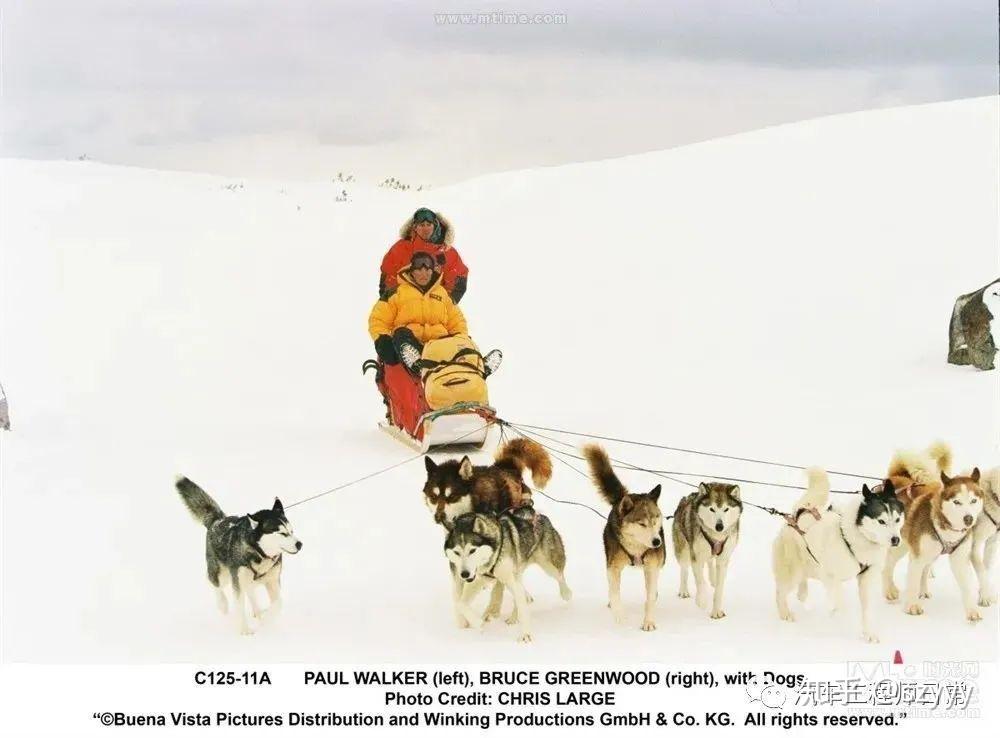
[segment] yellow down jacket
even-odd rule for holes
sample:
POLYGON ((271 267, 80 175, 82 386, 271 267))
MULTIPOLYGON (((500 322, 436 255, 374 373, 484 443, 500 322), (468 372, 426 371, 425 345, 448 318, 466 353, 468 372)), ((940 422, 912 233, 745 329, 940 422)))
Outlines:
POLYGON ((450 335, 469 334, 463 313, 454 303, 442 285, 440 273, 435 273, 431 287, 425 292, 416 286, 407 270, 401 270, 398 274, 398 288, 387 300, 380 300, 374 305, 369 318, 369 333, 373 340, 382 335, 392 335, 395 330, 407 326, 422 343, 450 335))

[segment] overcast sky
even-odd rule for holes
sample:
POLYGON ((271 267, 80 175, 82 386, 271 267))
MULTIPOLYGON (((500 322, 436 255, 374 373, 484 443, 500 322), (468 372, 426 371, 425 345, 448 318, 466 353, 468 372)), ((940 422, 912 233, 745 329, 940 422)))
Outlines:
POLYGON ((997 94, 997 4, 992 0, 654 0, 633 3, 565 0, 469 3, 458 0, 387 2, 296 0, 2 0, 2 108, 0 156, 73 159, 82 154, 108 162, 249 176, 313 179, 349 170, 370 181, 393 175, 406 181, 438 184, 486 172, 610 157, 669 147, 777 123, 861 109, 997 94), (566 15, 564 24, 446 23, 435 14, 502 10, 566 15))

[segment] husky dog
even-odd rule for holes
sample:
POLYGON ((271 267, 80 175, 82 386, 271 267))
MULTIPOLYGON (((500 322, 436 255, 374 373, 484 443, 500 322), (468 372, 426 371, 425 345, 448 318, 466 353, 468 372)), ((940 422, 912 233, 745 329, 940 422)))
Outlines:
POLYGON ((939 476, 941 471, 951 472, 952 455, 950 447, 942 441, 936 441, 924 451, 900 451, 895 454, 888 469, 887 478, 892 481, 898 497, 905 505, 923 494, 930 492, 940 492, 943 487, 939 476))
POLYGON ((538 513, 529 505, 498 514, 486 513, 466 513, 445 524, 449 531, 443 548, 455 580, 454 605, 460 626, 478 628, 485 621, 471 609, 471 601, 487 581, 494 581, 511 591, 516 606, 508 624, 518 623, 520 627, 519 641, 524 642, 532 641, 530 616, 527 597, 522 581, 522 574, 529 564, 537 564, 558 582, 561 598, 568 601, 572 595, 564 576, 566 559, 562 539, 547 517, 538 513))
POLYGON ((974 529, 974 537, 971 558, 979 584, 979 605, 986 608, 998 601, 995 586, 991 581, 991 569, 997 546, 1000 541, 1000 467, 996 467, 982 474, 979 484, 983 494, 983 509, 974 529))
POLYGON ((632 494, 624 486, 614 472, 604 449, 597 444, 583 447, 583 454, 589 465, 592 479, 600 495, 611 507, 603 535, 609 591, 609 606, 617 623, 624 623, 624 612, 620 596, 621 574, 626 565, 641 566, 644 571, 646 594, 642 631, 656 630, 655 615, 659 574, 665 563, 663 517, 657 502, 661 492, 660 484, 645 494, 632 494))
POLYGON ((689 598, 688 575, 693 567, 696 589, 696 604, 703 609, 707 607, 708 601, 704 570, 708 567, 708 578, 714 590, 710 617, 714 619, 725 617, 722 602, 728 564, 739 538, 739 525, 742 508, 739 486, 732 484, 709 482, 700 484, 697 491, 681 499, 673 517, 672 534, 675 554, 680 566, 680 586, 678 594, 681 598, 689 598))
MULTIPOLYGON (((457 517, 470 512, 499 514, 504 511, 532 504, 531 490, 523 481, 524 470, 530 470, 535 487, 543 489, 552 476, 552 462, 546 450, 537 442, 524 438, 518 438, 501 445, 496 452, 494 464, 490 466, 474 466, 468 456, 437 464, 428 456, 424 456, 427 476, 423 490, 425 504, 433 514, 436 522, 446 526, 457 517)), ((498 580, 494 585, 489 606, 484 616, 487 620, 499 617, 502 604, 503 586, 498 580)), ((462 584, 453 578, 453 585, 460 592, 462 584)), ((460 626, 465 619, 456 614, 460 626)), ((512 614, 509 620, 515 619, 517 614, 512 614)))
POLYGON ((437 465, 429 456, 424 456, 427 477, 423 490, 425 503, 434 515, 435 522, 442 524, 468 512, 490 512, 497 513, 531 502, 531 491, 523 481, 524 469, 530 470, 534 484, 540 489, 545 487, 552 475, 551 459, 543 447, 529 439, 517 438, 498 447, 494 464, 490 466, 474 466, 467 455, 459 461, 451 460, 437 465))
POLYGON ((872 491, 865 484, 860 492, 838 509, 829 505, 830 485, 828 476, 823 469, 811 468, 808 472, 808 489, 796 505, 792 523, 782 527, 773 545, 772 560, 776 584, 776 601, 779 618, 793 622, 794 617, 788 605, 788 596, 795 590, 800 601, 804 601, 808 595, 807 579, 817 579, 824 584, 836 611, 842 606, 841 583, 853 578, 857 579, 862 618, 862 633, 866 642, 875 643, 879 640, 870 611, 873 592, 885 563, 887 550, 899 548, 904 515, 904 506, 897 498, 892 482, 886 479, 881 490, 872 491))
POLYGON ((272 509, 241 516, 226 516, 214 500, 196 484, 185 477, 178 477, 175 485, 184 503, 194 518, 207 528, 206 553, 208 579, 215 589, 218 607, 224 615, 229 611, 224 586, 232 591, 239 633, 246 635, 252 633, 247 619, 244 598, 248 601, 253 617, 258 619, 262 612, 255 595, 255 588, 262 585, 266 588, 270 602, 269 611, 275 613, 281 608, 280 579, 283 553, 294 554, 301 550, 302 544, 293 534, 280 501, 276 498, 272 509))
POLYGON ((935 444, 940 453, 915 454, 898 453, 890 464, 890 474, 905 486, 909 485, 918 491, 901 493, 900 497, 906 509, 906 522, 903 530, 904 546, 890 554, 883 575, 883 591, 887 600, 896 601, 900 594, 893 577, 895 566, 906 552, 910 553, 904 602, 905 613, 913 615, 923 614, 923 607, 918 600, 930 598, 927 580, 932 563, 941 555, 948 555, 950 564, 959 586, 967 619, 973 623, 982 619, 977 607, 970 568, 974 534, 973 530, 983 509, 983 493, 979 485, 980 473, 976 468, 968 475, 950 478, 946 471, 952 456, 944 444, 935 444))

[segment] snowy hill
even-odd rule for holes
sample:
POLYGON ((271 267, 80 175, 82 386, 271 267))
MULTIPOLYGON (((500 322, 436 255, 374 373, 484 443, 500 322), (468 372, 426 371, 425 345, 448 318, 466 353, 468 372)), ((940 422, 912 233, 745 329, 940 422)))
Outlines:
MULTIPOLYGON (((23 661, 375 661, 625 661, 726 662, 737 642, 744 661, 875 659, 904 647, 910 658, 987 659, 996 649, 996 607, 977 628, 965 624, 951 572, 940 563, 928 615, 917 620, 885 606, 882 647, 861 643, 853 594, 846 614, 830 618, 818 587, 800 623, 781 623, 774 614, 768 549, 779 524, 760 511, 747 509, 727 591, 727 619, 717 622, 676 596, 676 565, 664 569, 656 634, 640 633, 641 576, 625 575, 630 624, 615 628, 606 610, 600 520, 584 509, 539 503, 565 537, 575 601, 564 606, 543 576, 531 575, 537 643, 521 647, 501 622, 478 634, 453 628, 442 537, 421 503, 422 466, 417 462, 290 511, 305 550, 285 567, 286 612, 252 638, 239 638, 215 610, 203 572, 202 532, 183 511, 170 482, 179 471, 200 482, 230 513, 249 512, 280 496, 287 504, 406 458, 411 452, 375 429, 383 404, 359 364, 373 353, 364 325, 376 293, 378 263, 406 216, 421 204, 443 211, 456 224, 457 244, 472 271, 464 309, 481 348, 503 347, 507 362, 491 383, 491 397, 503 418, 785 462, 880 474, 893 450, 943 437, 955 446, 958 465, 997 465, 997 375, 947 366, 947 324, 953 298, 997 276, 998 104, 988 98, 820 119, 630 158, 487 176, 424 194, 349 187, 350 201, 334 202, 342 184, 246 181, 114 167, 90 162, 0 162, 0 238, 3 250, 0 376, 10 400, 13 432, 2 436, 3 659, 23 661)), ((799 472, 616 445, 618 457, 659 468, 798 484, 799 472)), ((550 493, 600 506, 590 484, 558 464, 550 493)), ((796 493, 746 484, 746 500, 788 508, 796 493)), ((686 488, 667 485, 663 498, 670 509, 686 488)), ((653 486, 652 478, 625 476, 634 489, 653 486)))

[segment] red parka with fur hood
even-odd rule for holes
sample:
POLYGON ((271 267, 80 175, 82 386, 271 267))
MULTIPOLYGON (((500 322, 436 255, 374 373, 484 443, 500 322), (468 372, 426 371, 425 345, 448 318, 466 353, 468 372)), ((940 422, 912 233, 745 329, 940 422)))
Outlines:
POLYGON ((394 292, 398 285, 398 273, 410 263, 414 253, 421 251, 431 254, 438 261, 442 286, 456 304, 460 301, 466 290, 467 284, 468 270, 454 246, 454 229, 448 220, 439 213, 435 213, 440 227, 440 243, 433 243, 422 240, 413 231, 413 220, 412 215, 400 228, 400 239, 391 247, 382 260, 379 290, 381 298, 385 299, 394 292))

